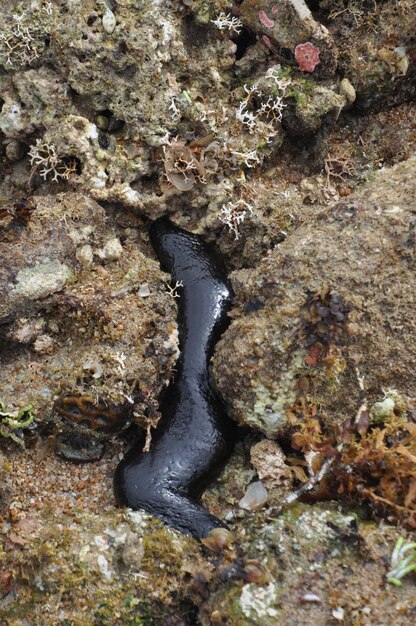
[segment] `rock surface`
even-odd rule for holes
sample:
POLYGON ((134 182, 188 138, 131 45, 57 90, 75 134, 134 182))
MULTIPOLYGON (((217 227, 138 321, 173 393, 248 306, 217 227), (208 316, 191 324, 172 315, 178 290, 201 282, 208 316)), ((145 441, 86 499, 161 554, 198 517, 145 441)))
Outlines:
POLYGON ((62 394, 71 396, 86 395, 93 402, 99 400, 128 408, 135 396, 137 420, 144 424, 143 410, 156 412, 157 397, 176 360, 177 348, 177 333, 173 300, 168 294, 165 282, 168 277, 160 271, 158 262, 139 251, 140 232, 127 225, 121 229, 122 245, 115 228, 107 224, 104 209, 90 198, 78 193, 66 193, 55 196, 38 196, 32 209, 30 220, 26 226, 12 224, 0 246, 2 261, 0 268, 2 299, 0 303, 3 383, 1 393, 2 400, 20 407, 31 403, 36 414, 42 416, 42 420, 56 420, 63 427, 52 407, 54 399, 62 394), (147 283, 148 295, 143 298, 138 292, 147 283), (41 385, 36 381, 41 372, 41 385))
POLYGON ((229 402, 235 417, 243 424, 261 430, 269 437, 281 435, 291 426, 287 410, 304 400, 319 407, 324 423, 340 426, 348 416, 354 415, 359 405, 360 390, 357 381, 357 369, 364 378, 369 398, 379 398, 385 388, 393 387, 412 398, 416 392, 414 370, 416 352, 413 321, 415 278, 415 193, 416 159, 379 172, 370 183, 355 194, 318 213, 278 246, 255 269, 237 271, 232 276, 239 303, 233 315, 233 323, 220 342, 215 359, 216 380, 229 402), (244 304, 255 299, 262 304, 258 311, 244 313, 244 304))
POLYGON ((381 3, 323 1, 127 0, 9 0, 1 4, 0 65, 0 622, 6 626, 115 626, 243 626, 247 624, 408 626, 414 617, 414 572, 399 579, 400 588, 387 581, 397 539, 411 543, 416 525, 416 443, 414 311, 415 180, 415 14, 413 0, 386 0, 381 3), (229 266, 237 296, 231 324, 217 351, 213 371, 231 412, 243 427, 234 455, 217 482, 204 493, 203 505, 230 525, 235 543, 218 552, 169 530, 149 517, 114 508, 112 474, 140 425, 150 438, 158 419, 157 398, 172 372, 177 355, 176 308, 148 242, 148 222, 163 214, 216 244, 229 266), (250 486, 261 481, 267 491, 267 504, 247 511, 238 506, 250 486), (89 428, 104 416, 110 421, 124 414, 122 437, 89 428), (64 462, 57 452, 68 458, 96 460, 86 465, 64 462), (282 502, 295 501, 303 489, 303 501, 280 510, 282 502))

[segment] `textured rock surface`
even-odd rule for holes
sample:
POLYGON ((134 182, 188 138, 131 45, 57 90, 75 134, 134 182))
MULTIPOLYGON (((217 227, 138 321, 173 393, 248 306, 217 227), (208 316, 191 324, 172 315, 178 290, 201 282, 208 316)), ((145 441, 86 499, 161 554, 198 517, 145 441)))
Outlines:
POLYGON ((0 383, 2 410, 0 429, 0 622, 8 626, 105 626, 229 626, 249 624, 407 626, 414 616, 414 573, 403 578, 400 590, 385 581, 392 552, 399 535, 410 541, 416 522, 414 343, 414 160, 416 135, 415 96, 415 14, 413 0, 385 0, 379 4, 339 0, 305 1, 145 0, 7 0, 0 7, 0 383), (130 418, 151 432, 157 421, 157 398, 176 361, 176 308, 148 243, 148 222, 165 212, 178 224, 215 242, 231 269, 238 298, 229 332, 219 347, 215 363, 217 380, 236 419, 257 429, 243 429, 232 459, 217 482, 203 496, 204 507, 230 524, 236 542, 218 555, 146 518, 115 510, 111 474, 130 443, 134 428, 107 443, 103 458, 87 465, 66 463, 55 454, 64 428, 69 451, 89 442, 99 459, 103 445, 79 418, 68 425, 52 409, 57 394, 82 394, 78 406, 111 413, 136 401, 130 418), (329 471, 308 495, 310 502, 277 513, 282 500, 325 467, 329 471), (256 512, 238 506, 251 483, 265 483, 269 502, 256 512), (19 430, 15 418, 30 401, 36 426, 19 430), (280 440, 263 439, 264 431, 280 440))
POLYGON ((356 368, 364 378, 370 398, 379 397, 384 388, 394 387, 411 398, 416 394, 414 371, 416 352, 413 324, 415 277, 414 239, 415 217, 414 212, 416 163, 414 159, 393 168, 381 171, 369 185, 356 194, 317 214, 277 247, 254 270, 235 272, 233 278, 240 305, 235 311, 233 323, 220 342, 215 361, 216 380, 229 402, 235 417, 242 423, 261 430, 269 436, 281 435, 291 426, 287 410, 304 400, 320 407, 320 414, 326 423, 340 426, 348 416, 354 415, 359 405, 360 390, 357 383, 356 368), (244 314, 244 304, 255 299, 261 303, 261 310, 244 314))
POLYGON ((177 342, 174 304, 167 292, 165 282, 168 277, 160 271, 158 263, 139 251, 141 232, 126 224, 122 228, 107 224, 104 211, 95 201, 80 194, 69 193, 56 196, 38 196, 27 226, 18 225, 6 232, 7 236, 0 244, 2 262, 0 268, 2 296, 0 307, 2 321, 10 323, 1 325, 2 363, 3 380, 1 394, 4 401, 20 407, 31 402, 36 413, 44 420, 51 415, 53 398, 61 394, 85 394, 94 400, 101 399, 129 407, 129 398, 133 395, 151 406, 157 406, 157 397, 176 359, 177 342), (148 295, 143 298, 138 292, 143 285, 147 285, 148 295), (42 385, 35 382, 41 371, 42 385))
POLYGON ((241 16, 245 23, 253 30, 261 35, 264 44, 273 50, 274 46, 294 50, 296 46, 312 39, 319 45, 320 57, 318 72, 329 74, 333 73, 336 67, 337 51, 332 38, 327 28, 315 20, 307 4, 302 0, 285 0, 277 4, 271 0, 262 3, 257 0, 245 0, 241 7, 241 16))
POLYGON ((240 582, 218 584, 216 589, 203 605, 200 614, 202 625, 225 624, 248 626, 279 626, 283 624, 313 624, 361 623, 370 625, 395 623, 405 626, 411 618, 414 601, 409 587, 400 595, 385 589, 380 569, 380 561, 385 555, 385 542, 391 529, 386 532, 369 525, 358 523, 354 515, 347 515, 330 504, 325 507, 298 506, 278 520, 264 524, 256 531, 256 540, 246 542, 243 536, 240 540, 240 548, 249 559, 245 564, 245 575, 240 582), (386 595, 391 601, 390 607, 385 603, 386 595))

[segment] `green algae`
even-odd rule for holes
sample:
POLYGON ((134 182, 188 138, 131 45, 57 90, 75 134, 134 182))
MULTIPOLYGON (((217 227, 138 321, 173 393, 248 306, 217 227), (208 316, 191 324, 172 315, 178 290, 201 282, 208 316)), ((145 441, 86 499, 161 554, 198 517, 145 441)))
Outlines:
POLYGON ((24 448, 24 442, 22 430, 32 425, 34 421, 34 416, 32 412, 33 404, 28 404, 18 411, 13 411, 7 410, 5 403, 0 400, 0 436, 3 437, 12 439, 16 443, 17 443, 24 448))

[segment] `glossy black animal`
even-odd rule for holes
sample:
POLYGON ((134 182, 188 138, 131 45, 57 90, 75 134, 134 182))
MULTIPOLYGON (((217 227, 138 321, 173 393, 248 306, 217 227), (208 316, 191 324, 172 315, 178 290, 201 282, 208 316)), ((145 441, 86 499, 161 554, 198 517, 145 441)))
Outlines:
POLYGON ((198 538, 206 537, 214 528, 227 526, 198 503, 202 491, 222 469, 232 449, 235 437, 235 425, 227 416, 223 402, 214 386, 210 370, 210 361, 216 343, 227 325, 227 314, 232 302, 233 294, 224 265, 212 248, 205 243, 201 237, 181 229, 164 217, 153 223, 150 229, 150 239, 163 269, 171 273, 172 283, 182 282, 177 300, 180 356, 176 364, 176 373, 160 401, 161 419, 153 435, 149 452, 142 452, 142 445, 133 446, 117 467, 114 480, 115 496, 119 505, 148 511, 174 528, 198 538))

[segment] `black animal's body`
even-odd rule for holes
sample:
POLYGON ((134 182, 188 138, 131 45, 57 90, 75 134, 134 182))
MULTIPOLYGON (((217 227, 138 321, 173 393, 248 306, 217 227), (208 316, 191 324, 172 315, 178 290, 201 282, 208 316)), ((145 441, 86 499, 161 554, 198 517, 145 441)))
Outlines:
POLYGON ((212 529, 227 526, 198 503, 199 497, 206 486, 222 469, 232 449, 235 437, 235 425, 227 416, 223 402, 213 383, 210 370, 210 361, 215 345, 228 323, 227 314, 232 302, 233 294, 224 266, 213 250, 198 236, 180 229, 164 217, 153 223, 150 229, 150 239, 163 269, 171 273, 172 283, 182 282, 177 300, 180 356, 176 365, 176 372, 160 402, 161 419, 153 435, 149 452, 143 452, 141 445, 133 446, 116 468, 114 486, 117 504, 145 510, 177 529, 198 538, 207 536, 212 529))

